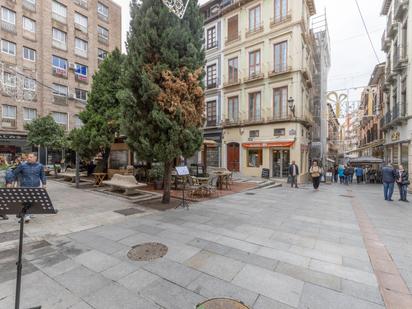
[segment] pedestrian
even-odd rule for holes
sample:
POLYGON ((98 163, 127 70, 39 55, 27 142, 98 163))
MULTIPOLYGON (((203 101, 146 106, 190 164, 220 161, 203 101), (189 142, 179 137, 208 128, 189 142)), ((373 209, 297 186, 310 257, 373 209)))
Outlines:
POLYGON ((338 183, 338 176, 339 178, 338 171, 338 167, 336 164, 333 169, 333 178, 335 183, 338 183))
POLYGON ((407 170, 406 172, 401 164, 400 166, 399 164, 398 177, 399 178, 395 181, 397 182, 400 194, 400 198, 399 201, 408 202, 409 202, 407 199, 407 192, 408 186, 410 183, 407 170))
POLYGON ((393 193, 394 189, 394 184, 397 178, 397 174, 395 170, 389 162, 387 165, 382 168, 382 178, 384 189, 384 197, 386 201, 393 201, 392 198, 393 193))
POLYGON ((348 181, 351 185, 353 183, 354 167, 353 169, 352 165, 348 164, 348 173, 349 177, 348 181))
POLYGON ((297 182, 297 178, 299 174, 299 170, 298 166, 293 159, 291 166, 290 164, 289 169, 289 175, 291 178, 291 187, 293 188, 294 184, 296 189, 297 188, 298 188, 297 182))
POLYGON ((363 171, 362 167, 357 167, 355 168, 355 172, 357 183, 358 184, 360 184, 363 180, 363 171))
POLYGON ((314 189, 317 190, 318 190, 320 183, 321 169, 318 165, 318 162, 314 160, 310 169, 310 173, 312 180, 314 189))
MULTIPOLYGON (((13 170, 13 180, 16 181, 20 177, 20 186, 24 188, 36 188, 41 187, 46 188, 46 179, 45 175, 44 166, 37 162, 37 153, 30 153, 27 157, 27 162, 22 163, 13 170)), ((29 222, 31 218, 30 214, 27 214, 24 218, 25 222, 29 222)), ((12 184, 9 183, 8 186, 12 188, 12 184)))
MULTIPOLYGON (((8 168, 8 164, 5 158, 1 156, 0 159, 0 187, 5 187, 6 185, 6 176, 8 168)), ((8 220, 8 216, 6 215, 0 215, 0 216, 2 219, 3 220, 8 220)))
POLYGON ((350 174, 349 167, 347 164, 344 168, 344 181, 345 185, 349 185, 350 174))
POLYGON ((345 177, 344 172, 345 169, 343 165, 339 165, 338 169, 338 173, 340 182, 340 184, 344 184, 345 177))

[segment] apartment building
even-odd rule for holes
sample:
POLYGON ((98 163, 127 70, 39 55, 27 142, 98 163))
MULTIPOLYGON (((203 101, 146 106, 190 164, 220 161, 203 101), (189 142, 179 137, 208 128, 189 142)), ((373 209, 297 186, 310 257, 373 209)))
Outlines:
POLYGON ((327 132, 327 146, 325 150, 326 164, 330 166, 339 163, 340 155, 340 142, 341 144, 340 135, 340 124, 334 109, 330 103, 327 103, 327 127, 328 125, 327 132))
POLYGON ((409 7, 409 0, 383 0, 382 15, 387 16, 387 27, 382 37, 382 48, 385 52, 387 57, 386 62, 384 90, 386 98, 386 103, 384 106, 384 118, 382 121, 381 126, 385 134, 385 142, 384 146, 385 154, 385 161, 390 162, 396 165, 401 164, 408 168, 411 178, 412 174, 412 150, 411 145, 412 119, 412 65, 412 38, 407 29, 411 29, 412 17, 412 12, 409 7))
POLYGON ((40 116, 51 115, 66 131, 82 125, 78 115, 84 109, 91 84, 91 79, 99 64, 109 52, 116 48, 121 48, 121 7, 109 0, 0 0, 0 74, 0 99, 1 111, 0 134, 0 153, 9 155, 32 150, 27 144, 24 124, 40 116))
MULTIPOLYGON (((289 164, 293 160, 300 165, 303 177, 308 169, 310 127, 313 121, 310 109, 312 94, 312 70, 314 66, 313 53, 314 35, 309 31, 310 17, 316 13, 313 0, 224 0, 219 2, 209 2, 210 6, 220 4, 212 9, 216 24, 220 24, 219 45, 221 55, 219 76, 223 77, 219 84, 221 96, 219 109, 222 129, 221 158, 221 165, 232 171, 239 172, 247 176, 261 176, 263 169, 269 169, 271 177, 286 178, 289 164)), ((214 109, 206 108, 206 119, 213 118, 214 109)), ((209 73, 206 68, 206 80, 210 80, 209 73)))

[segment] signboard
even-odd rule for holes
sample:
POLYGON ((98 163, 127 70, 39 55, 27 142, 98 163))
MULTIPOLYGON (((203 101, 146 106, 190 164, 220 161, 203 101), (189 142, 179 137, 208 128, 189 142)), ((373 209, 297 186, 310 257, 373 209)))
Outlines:
POLYGON ((262 171, 261 178, 264 178, 269 179, 270 177, 270 169, 266 168, 263 168, 262 171))
POLYGON ((398 141, 400 138, 400 132, 398 131, 396 131, 392 133, 391 138, 392 141, 398 141))
POLYGON ((295 136, 296 134, 296 130, 294 129, 290 129, 289 132, 290 137, 291 136, 295 136))
POLYGON ((186 166, 179 166, 175 167, 177 174, 177 175, 182 176, 186 176, 190 174, 189 171, 188 167, 186 166))

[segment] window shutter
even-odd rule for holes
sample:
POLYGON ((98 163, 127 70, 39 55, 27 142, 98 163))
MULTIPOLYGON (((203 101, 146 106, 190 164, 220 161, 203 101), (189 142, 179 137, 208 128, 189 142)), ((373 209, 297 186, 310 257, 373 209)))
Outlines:
POLYGON ((237 15, 228 19, 228 41, 236 39, 238 35, 238 15, 237 15))

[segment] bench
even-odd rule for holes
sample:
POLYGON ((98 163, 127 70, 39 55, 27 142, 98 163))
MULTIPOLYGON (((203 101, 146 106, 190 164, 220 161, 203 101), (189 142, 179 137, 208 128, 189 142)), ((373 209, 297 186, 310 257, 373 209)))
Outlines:
POLYGON ((146 186, 146 184, 137 182, 134 176, 130 175, 126 175, 114 174, 112 178, 109 180, 101 182, 103 183, 103 184, 111 186, 111 190, 113 191, 116 189, 120 189, 124 190, 125 195, 128 195, 132 193, 137 188, 146 186))
MULTIPOLYGON (((76 171, 75 169, 67 168, 65 172, 63 173, 61 173, 57 174, 61 176, 66 180, 70 180, 71 182, 75 182, 76 175, 76 171)), ((87 172, 79 172, 80 177, 87 177, 87 172)))

